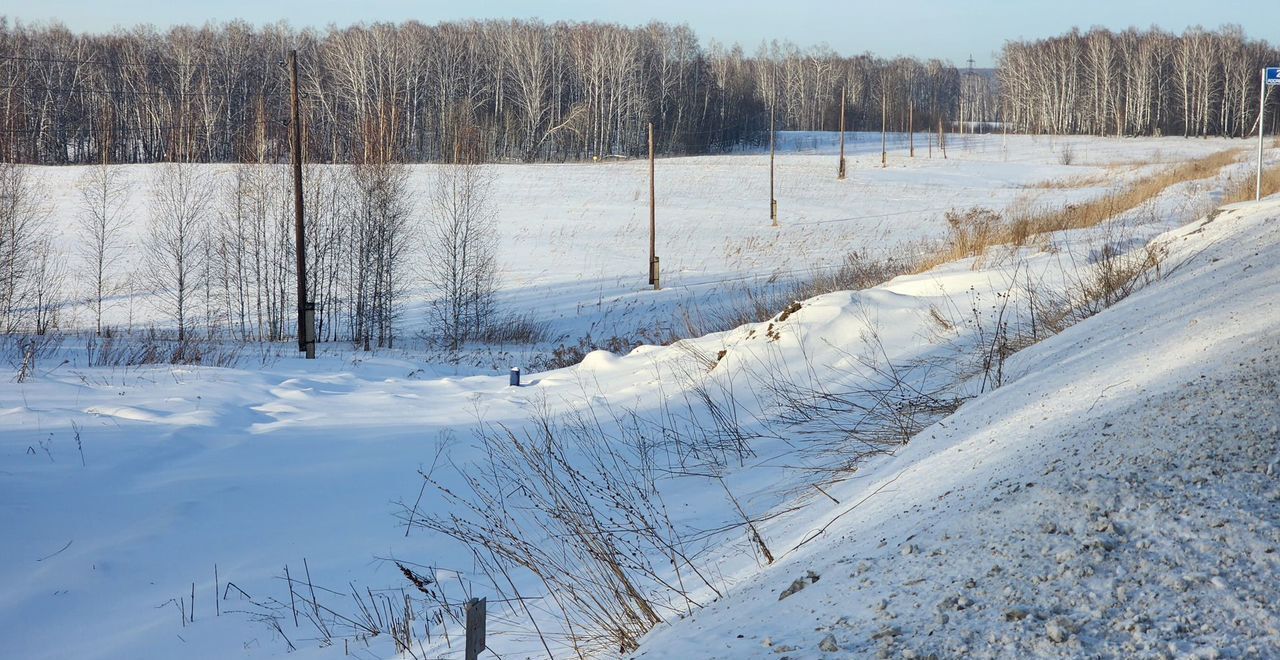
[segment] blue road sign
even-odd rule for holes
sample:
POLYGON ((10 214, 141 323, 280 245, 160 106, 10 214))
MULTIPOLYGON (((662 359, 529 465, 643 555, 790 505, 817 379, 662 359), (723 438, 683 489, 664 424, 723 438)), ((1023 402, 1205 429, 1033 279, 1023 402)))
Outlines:
POLYGON ((1266 85, 1280 85, 1280 67, 1269 67, 1265 69, 1264 81, 1266 85))

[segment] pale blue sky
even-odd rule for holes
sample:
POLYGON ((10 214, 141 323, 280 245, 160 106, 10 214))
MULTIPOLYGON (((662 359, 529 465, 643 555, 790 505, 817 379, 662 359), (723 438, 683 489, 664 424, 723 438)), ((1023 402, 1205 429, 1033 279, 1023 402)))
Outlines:
POLYGON ((653 19, 690 25, 702 39, 742 43, 750 52, 765 38, 787 39, 802 45, 826 43, 844 55, 870 51, 881 56, 906 55, 947 58, 962 66, 971 53, 978 66, 989 66, 1004 39, 1035 38, 1060 33, 1075 25, 1084 29, 1096 24, 1112 28, 1159 26, 1172 32, 1197 23, 1212 28, 1229 22, 1243 25, 1249 36, 1280 44, 1280 0, 974 0, 967 2, 936 0, 823 1, 815 0, 740 0, 736 2, 707 2, 695 0, 525 0, 449 0, 204 0, 0 0, 0 14, 24 21, 60 20, 73 30, 99 32, 120 25, 150 23, 159 26, 240 18, 259 25, 286 18, 294 27, 414 19, 427 23, 460 18, 524 18, 594 20, 639 24, 653 19))

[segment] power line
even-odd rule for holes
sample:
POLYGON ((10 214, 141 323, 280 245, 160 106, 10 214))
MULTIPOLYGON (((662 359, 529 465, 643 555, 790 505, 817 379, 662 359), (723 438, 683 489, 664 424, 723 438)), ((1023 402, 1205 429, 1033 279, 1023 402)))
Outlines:
MULTIPOLYGON (((132 133, 161 132, 175 130, 190 130, 202 132, 210 125, 205 122, 193 122, 183 125, 131 126, 111 127, 37 128, 0 129, 0 134, 22 134, 26 133, 47 134, 93 134, 98 135, 109 134, 132 133)), ((234 126, 230 124, 214 124, 221 127, 217 132, 223 132, 222 128, 251 128, 255 124, 278 123, 284 127, 288 123, 281 122, 258 122, 242 123, 234 126)))
MULTIPOLYGON (((255 99, 259 98, 259 94, 253 93, 221 92, 217 91, 203 92, 174 92, 101 89, 65 88, 47 87, 14 84, 10 85, 0 85, 0 89, 15 89, 28 91, 76 94, 95 94, 170 97, 229 97, 255 99)), ((282 100, 285 96, 274 92, 269 94, 261 94, 261 98, 265 100, 282 100)))
POLYGON ((122 66, 149 67, 154 65, 146 63, 116 62, 106 62, 91 60, 77 60, 58 58, 45 58, 4 55, 0 55, 0 60, 18 61, 42 63, 81 64, 93 64, 101 66, 122 66))

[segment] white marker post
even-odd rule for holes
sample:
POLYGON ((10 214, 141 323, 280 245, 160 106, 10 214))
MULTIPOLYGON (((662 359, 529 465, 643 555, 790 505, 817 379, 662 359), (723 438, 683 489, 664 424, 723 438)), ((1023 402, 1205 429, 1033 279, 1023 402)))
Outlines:
POLYGON ((1280 67, 1267 67, 1262 70, 1260 90, 1260 111, 1258 121, 1258 146, 1255 197, 1255 201, 1259 201, 1261 197, 1262 165, 1263 157, 1265 105, 1267 91, 1270 86, 1280 85, 1280 67))

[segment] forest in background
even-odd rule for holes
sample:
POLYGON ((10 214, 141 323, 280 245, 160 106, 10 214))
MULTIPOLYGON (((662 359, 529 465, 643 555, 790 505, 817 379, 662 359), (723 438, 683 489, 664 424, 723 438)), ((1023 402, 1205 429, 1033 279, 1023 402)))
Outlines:
MULTIPOLYGON (((1249 39, 1240 26, 1225 26, 1215 31, 1194 26, 1177 35, 1156 28, 1115 32, 1096 28, 1085 33, 1075 29, 1064 35, 1036 41, 1007 41, 998 59, 999 94, 1002 117, 1019 131, 1056 134, 1219 136, 1242 137, 1256 133, 1259 107, 1260 70, 1266 66, 1280 66, 1280 51, 1267 42, 1249 39)), ((1268 102, 1268 128, 1274 127, 1275 95, 1268 102)))
POLYGON ((460 143, 494 161, 558 161, 643 153, 646 148, 646 124, 653 121, 660 154, 708 153, 763 140, 775 104, 779 129, 834 130, 838 125, 841 90, 847 93, 849 129, 880 129, 882 112, 896 129, 936 126, 940 119, 993 117, 988 75, 968 75, 939 60, 882 59, 867 54, 844 58, 825 46, 806 49, 774 41, 748 56, 740 46, 702 45, 689 27, 654 23, 636 28, 597 23, 544 23, 536 21, 376 24, 324 30, 294 30, 282 24, 254 27, 242 22, 168 28, 136 27, 99 35, 76 34, 59 25, 0 23, 0 155, 10 162, 46 163, 196 161, 267 163, 288 159, 288 75, 282 63, 291 48, 299 51, 307 157, 313 162, 452 161, 460 143))
POLYGON ((936 60, 843 56, 824 46, 805 48, 773 40, 748 55, 740 45, 703 44, 688 26, 657 23, 632 28, 615 24, 524 21, 376 24, 314 30, 236 22, 156 29, 147 25, 100 34, 77 34, 58 24, 25 25, 0 18, 0 155, 10 162, 49 163, 188 161, 266 163, 287 160, 288 75, 283 63, 290 48, 299 50, 307 158, 312 162, 452 162, 460 144, 491 161, 559 161, 642 154, 646 149, 646 123, 653 122, 660 154, 712 153, 764 140, 774 108, 779 130, 836 130, 843 91, 849 130, 895 130, 935 130, 940 121, 958 127, 1000 122, 1011 131, 1132 135, 1247 135, 1256 124, 1258 67, 1280 61, 1280 53, 1267 42, 1249 39, 1240 27, 1190 28, 1180 35, 1153 29, 1116 32, 1098 28, 1041 40, 1005 42, 994 75, 936 60))

